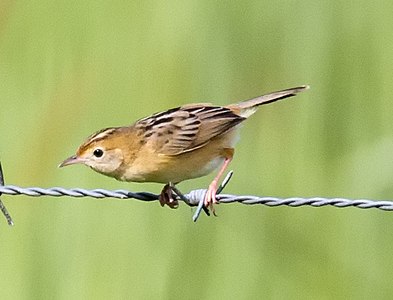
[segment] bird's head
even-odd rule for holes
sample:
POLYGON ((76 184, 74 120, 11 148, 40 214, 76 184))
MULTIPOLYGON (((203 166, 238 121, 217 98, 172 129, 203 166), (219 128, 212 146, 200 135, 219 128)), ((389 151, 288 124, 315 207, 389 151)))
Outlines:
POLYGON ((123 162, 124 158, 122 149, 119 147, 118 138, 118 128, 107 128, 90 136, 78 149, 75 155, 71 156, 62 162, 59 167, 69 166, 75 164, 83 164, 90 167, 96 171, 105 175, 114 176, 116 172, 123 162))

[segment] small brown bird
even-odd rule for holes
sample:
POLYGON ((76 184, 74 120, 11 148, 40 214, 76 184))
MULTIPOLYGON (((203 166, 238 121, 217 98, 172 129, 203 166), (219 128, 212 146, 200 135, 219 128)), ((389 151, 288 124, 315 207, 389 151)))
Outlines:
POLYGON ((233 157, 234 153, 234 145, 237 140, 236 130, 240 124, 255 112, 258 106, 293 96, 309 88, 305 85, 272 93, 238 103, 222 107, 204 103, 198 104, 190 104, 168 110, 139 120, 130 126, 106 128, 91 135, 78 149, 76 154, 63 161, 59 167, 75 164, 85 164, 100 173, 121 181, 144 182, 154 182, 166 184, 160 195, 160 202, 162 206, 166 204, 172 208, 178 207, 178 203, 173 196, 171 185, 190 179, 200 177, 210 173, 221 165, 218 174, 211 183, 205 195, 204 203, 206 207, 210 206, 214 214, 213 203, 217 203, 216 192, 219 180, 233 157))

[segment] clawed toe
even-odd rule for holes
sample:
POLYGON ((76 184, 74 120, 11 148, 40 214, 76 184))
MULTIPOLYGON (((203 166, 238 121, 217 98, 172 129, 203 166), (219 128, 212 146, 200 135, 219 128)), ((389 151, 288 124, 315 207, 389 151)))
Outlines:
POLYGON ((217 204, 218 202, 216 198, 217 184, 216 184, 213 182, 209 187, 207 191, 206 192, 204 200, 204 206, 210 209, 214 216, 217 216, 215 211, 214 204, 217 204))
POLYGON ((165 185, 159 196, 159 201, 162 207, 163 206, 167 205, 171 208, 174 209, 178 207, 179 205, 178 200, 175 199, 171 186, 168 184, 166 185, 165 185))

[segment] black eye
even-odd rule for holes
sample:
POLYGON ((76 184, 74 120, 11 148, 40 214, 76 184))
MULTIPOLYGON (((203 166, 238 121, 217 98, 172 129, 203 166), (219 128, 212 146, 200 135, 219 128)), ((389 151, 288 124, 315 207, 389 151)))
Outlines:
POLYGON ((102 149, 95 149, 93 153, 94 156, 98 158, 102 157, 104 153, 102 149))

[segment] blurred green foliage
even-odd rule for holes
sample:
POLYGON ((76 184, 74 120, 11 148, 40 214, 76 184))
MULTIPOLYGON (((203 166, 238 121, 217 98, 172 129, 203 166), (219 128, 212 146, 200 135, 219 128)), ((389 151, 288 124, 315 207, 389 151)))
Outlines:
MULTIPOLYGON (((300 84, 310 84, 312 89, 293 99, 264 107, 244 125, 232 167, 235 173, 227 193, 283 196, 338 196, 354 198, 392 199, 393 99, 393 2, 387 1, 165 1, 22 1, 1 0, 0 6, 0 155, 7 183, 23 186, 53 186, 160 191, 161 185, 117 182, 81 166, 57 169, 57 164, 73 153, 86 136, 103 127, 125 125, 154 112, 186 103, 199 102, 229 103, 300 84)), ((223 205, 218 207, 219 218, 202 216, 196 225, 191 221, 192 211, 183 204, 178 210, 163 209, 158 204, 128 201, 41 197, 37 198, 1 196, 17 224, 11 229, 0 219, 0 294, 2 299, 258 299, 391 299, 393 295, 392 215, 386 212, 358 209, 265 207, 261 206, 223 205)), ((182 191, 208 186, 211 176, 180 184, 182 191)))

